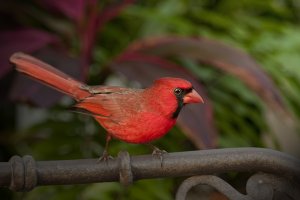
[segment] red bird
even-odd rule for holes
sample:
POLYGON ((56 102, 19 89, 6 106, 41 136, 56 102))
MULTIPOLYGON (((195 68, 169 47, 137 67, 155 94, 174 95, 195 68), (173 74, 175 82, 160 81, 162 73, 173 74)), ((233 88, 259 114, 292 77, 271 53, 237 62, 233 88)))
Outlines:
POLYGON ((111 137, 130 143, 148 143, 165 135, 175 123, 178 115, 183 106, 190 103, 203 103, 203 99, 193 88, 191 83, 183 79, 166 77, 155 80, 152 86, 145 89, 135 89, 112 86, 89 86, 72 78, 64 73, 45 63, 35 58, 23 53, 16 53, 11 56, 10 61, 15 65, 17 70, 41 82, 74 98, 77 102, 75 107, 94 117, 96 121, 100 123, 107 131, 107 137, 105 150, 102 157, 106 159, 108 155, 107 153, 108 143, 111 137))

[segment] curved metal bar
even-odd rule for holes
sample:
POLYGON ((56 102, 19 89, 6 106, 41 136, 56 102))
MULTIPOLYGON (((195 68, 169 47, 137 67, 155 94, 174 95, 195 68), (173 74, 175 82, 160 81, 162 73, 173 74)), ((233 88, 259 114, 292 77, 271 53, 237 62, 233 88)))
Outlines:
POLYGON ((191 188, 197 185, 208 185, 214 188, 231 200, 272 200, 273 198, 278 199, 292 199, 296 200, 300 198, 300 187, 299 183, 289 180, 285 178, 276 176, 271 174, 262 173, 258 173, 253 175, 248 179, 246 187, 247 195, 242 194, 222 179, 216 176, 212 175, 208 175, 194 176, 186 179, 182 183, 178 189, 176 195, 176 200, 185 200, 188 193, 191 188))
POLYGON ((248 179, 246 187, 247 194, 255 199, 260 199, 265 200, 272 199, 273 195, 276 197, 276 194, 280 193, 281 197, 281 198, 275 198, 278 199, 295 199, 295 200, 300 198, 300 184, 291 180, 281 177, 269 174, 261 173, 257 173, 259 174, 255 174, 248 179))
POLYGON ((288 179, 270 174, 262 173, 258 173, 253 175, 248 179, 246 187, 247 195, 242 194, 235 189, 230 185, 222 179, 216 176, 212 175, 207 175, 195 176, 188 178, 182 182, 177 191, 176 196, 176 200, 185 200, 188 193, 194 186, 199 185, 208 185, 214 188, 231 200, 272 200, 273 198, 278 199, 292 199, 296 200, 300 198, 300 187, 299 183, 288 180, 288 179))
POLYGON ((240 193, 236 190, 229 184, 222 179, 216 176, 210 175, 203 175, 199 176, 194 176, 187 179, 182 183, 177 191, 176 196, 176 200, 185 200, 188 192, 191 188, 197 185, 203 184, 208 185, 213 187, 230 199, 233 200, 254 200, 254 199, 248 196, 244 195, 240 193))
POLYGON ((97 163, 97 159, 68 160, 54 161, 34 161, 31 157, 25 156, 22 158, 13 156, 10 162, 0 162, 0 187, 8 187, 12 190, 16 191, 31 190, 34 186, 43 185, 76 184, 99 182, 119 181, 121 176, 121 182, 128 185, 132 180, 156 178, 161 177, 170 177, 189 176, 230 172, 256 172, 260 171, 266 173, 277 174, 288 179, 300 181, 300 160, 288 155, 274 150, 259 148, 230 148, 226 149, 205 150, 163 154, 163 165, 161 165, 161 160, 151 155, 134 156, 124 155, 124 153, 119 154, 118 158, 104 162, 97 163))

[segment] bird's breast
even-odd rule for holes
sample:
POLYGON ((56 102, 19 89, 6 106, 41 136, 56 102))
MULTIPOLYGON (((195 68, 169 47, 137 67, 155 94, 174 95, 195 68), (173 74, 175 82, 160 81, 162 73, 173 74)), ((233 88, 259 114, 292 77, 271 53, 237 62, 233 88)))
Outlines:
POLYGON ((131 118, 127 118, 118 121, 109 119, 98 118, 97 121, 114 137, 123 141, 131 143, 147 143, 157 139, 161 137, 167 133, 174 125, 176 123, 176 119, 172 119, 159 115, 155 113, 141 113, 138 115, 132 116, 131 118))

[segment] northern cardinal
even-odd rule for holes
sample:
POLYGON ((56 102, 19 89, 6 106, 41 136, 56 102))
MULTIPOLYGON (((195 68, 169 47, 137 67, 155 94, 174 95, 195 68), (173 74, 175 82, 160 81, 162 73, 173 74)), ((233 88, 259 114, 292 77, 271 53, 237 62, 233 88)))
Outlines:
POLYGON ((112 137, 130 143, 148 143, 165 135, 175 123, 178 115, 184 104, 204 102, 202 98, 193 88, 191 83, 183 79, 177 78, 166 77, 155 80, 151 86, 145 89, 135 89, 113 86, 89 86, 72 78, 66 74, 47 64, 31 56, 21 53, 15 53, 10 57, 10 61, 15 65, 17 70, 41 82, 74 98, 77 102, 75 107, 92 116, 107 130, 107 135, 106 146, 102 158, 106 159, 108 155, 107 150, 109 141, 112 137))

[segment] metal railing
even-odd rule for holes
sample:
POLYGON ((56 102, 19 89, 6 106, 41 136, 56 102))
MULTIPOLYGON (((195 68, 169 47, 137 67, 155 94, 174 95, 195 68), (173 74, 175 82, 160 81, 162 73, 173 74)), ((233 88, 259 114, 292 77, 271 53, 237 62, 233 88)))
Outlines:
POLYGON ((177 191, 176 200, 184 200, 188 192, 193 186, 200 184, 210 185, 226 196, 230 199, 273 199, 277 194, 284 195, 289 199, 300 199, 300 160, 291 156, 278 151, 260 148, 230 148, 226 149, 204 150, 163 154, 162 164, 158 157, 150 155, 131 156, 126 152, 120 152, 117 158, 103 162, 97 162, 97 159, 68 160, 54 161, 36 161, 30 156, 19 157, 14 155, 8 162, 0 162, 0 187, 7 187, 13 191, 29 191, 37 186, 46 185, 77 184, 103 182, 119 181, 124 185, 132 184, 134 180, 168 177, 189 177, 182 183, 177 191), (255 174, 248 179, 246 187, 246 194, 240 193, 229 184, 214 174, 221 174, 227 172, 251 172, 255 174))

